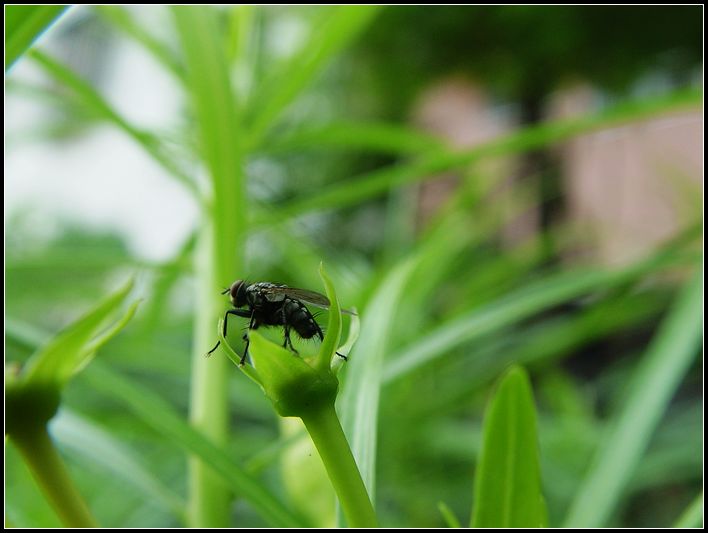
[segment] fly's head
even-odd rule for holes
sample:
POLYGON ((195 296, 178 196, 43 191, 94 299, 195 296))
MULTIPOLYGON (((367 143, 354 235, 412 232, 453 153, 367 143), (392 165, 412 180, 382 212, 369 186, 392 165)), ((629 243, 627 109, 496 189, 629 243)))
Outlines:
POLYGON ((246 290, 248 286, 243 280, 236 280, 230 287, 228 290, 230 300, 233 306, 237 308, 245 306, 247 303, 246 294, 246 290))

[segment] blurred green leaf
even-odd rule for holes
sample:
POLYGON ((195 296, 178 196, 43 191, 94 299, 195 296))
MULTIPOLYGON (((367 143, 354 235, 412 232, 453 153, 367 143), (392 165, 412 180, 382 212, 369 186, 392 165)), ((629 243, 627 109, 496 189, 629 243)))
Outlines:
POLYGON ((438 504, 438 508, 442 516, 446 523, 449 528, 462 528, 461 524, 458 518, 454 514, 447 504, 441 501, 438 504))
POLYGON ((703 491, 693 500, 693 501, 679 518, 673 526, 675 528, 703 528, 703 502, 704 498, 703 491))
POLYGON ((384 370, 384 382, 389 383, 407 374, 413 370, 438 358, 454 347, 524 319, 553 306, 594 290, 604 290, 620 285, 656 270, 662 265, 678 258, 667 257, 665 251, 623 269, 616 270, 592 269, 565 271, 550 275, 530 285, 498 299, 486 305, 451 320, 415 341, 412 345, 391 357, 384 370))
POLYGON ((238 494, 251 503, 265 521, 275 527, 303 527, 303 522, 274 497, 261 483, 245 472, 243 468, 233 461, 230 456, 193 428, 164 400, 158 395, 132 382, 102 365, 92 365, 85 375, 94 387, 125 405, 137 416, 185 450, 196 455, 207 464, 238 494))
POLYGON ((628 388, 628 399, 620 411, 613 416, 610 428, 578 492, 565 521, 566 527, 602 527, 620 502, 619 496, 631 477, 648 444, 650 438, 676 389, 696 356, 700 344, 703 302, 702 272, 698 270, 690 282, 686 283, 669 314, 665 319, 644 356, 635 370, 628 388))
POLYGON ((271 139, 265 144, 259 147, 259 152, 267 154, 277 154, 285 152, 339 148, 349 150, 369 150, 383 153, 419 155, 444 148, 444 143, 440 138, 409 128, 393 124, 381 123, 331 123, 318 127, 304 127, 293 132, 271 139))
POLYGON ((32 45, 35 40, 65 12, 69 6, 61 5, 5 5, 5 68, 6 72, 23 53, 32 45))
POLYGON ((541 485, 536 417, 533 395, 527 373, 520 367, 513 367, 504 376, 490 404, 485 417, 483 442, 475 477, 474 504, 470 527, 483 528, 500 527, 523 528, 546 527, 547 515, 541 485))
POLYGON ((701 106, 702 90, 683 90, 657 98, 622 103, 604 111, 582 117, 551 122, 528 127, 467 150, 455 152, 444 150, 425 155, 410 162, 394 165, 359 176, 352 177, 318 192, 306 191, 299 197, 278 206, 279 216, 287 218, 314 211, 327 210, 354 205, 378 196, 393 188, 427 179, 442 172, 462 167, 483 159, 525 152, 552 144, 585 133, 669 112, 701 106))
POLYGON ((121 116, 88 82, 80 77, 69 68, 56 60, 37 50, 30 52, 31 58, 50 76, 60 83, 71 89, 82 104, 98 116, 116 126, 135 141, 173 177, 185 186, 194 194, 195 198, 200 198, 200 194, 192 177, 182 169, 175 154, 167 150, 160 139, 152 133, 138 129, 121 116))
POLYGON ((164 506, 183 521, 185 502, 170 488, 135 457, 134 453, 113 436, 90 421, 66 409, 62 409, 51 424, 51 432, 60 445, 71 449, 83 460, 93 461, 112 475, 121 478, 126 483, 141 492, 146 499, 164 506))
POLYGON ((361 334, 345 368, 340 374, 344 373, 343 388, 339 398, 338 409, 341 413, 342 425, 371 500, 375 502, 375 480, 377 435, 379 400, 383 362, 388 346, 388 334, 401 298, 403 290, 416 263, 414 258, 403 261, 389 273, 381 283, 363 313, 361 334))
POLYGON ((133 303, 120 320, 111 325, 108 330, 101 332, 101 328, 112 315, 118 311, 133 286, 132 278, 127 284, 106 299, 94 309, 72 324, 31 357, 23 372, 23 382, 27 384, 51 384, 61 388, 70 377, 88 363, 98 348, 121 330, 134 315, 139 302, 133 303))
POLYGON ((255 111, 249 130, 249 147, 256 147, 267 130, 274 125, 284 110, 322 69, 333 56, 349 44, 366 26, 372 19, 380 8, 379 6, 351 5, 324 8, 328 15, 312 24, 310 39, 302 46, 300 50, 283 68, 264 81, 261 87, 256 88, 257 97, 251 103, 255 111))
POLYGON ((125 6, 109 5, 100 5, 94 7, 97 13, 105 18, 109 21, 117 28, 132 38, 144 47, 171 74, 181 83, 185 83, 185 77, 184 68, 177 57, 167 44, 162 42, 138 23, 130 12, 125 6))
POLYGON ((324 263, 320 263, 319 274, 325 287, 327 296, 330 302, 328 326, 318 354, 315 366, 320 370, 329 370, 335 361, 333 359, 338 357, 335 353, 339 345, 342 331, 342 320, 339 303, 333 283, 327 274, 324 268, 324 263))

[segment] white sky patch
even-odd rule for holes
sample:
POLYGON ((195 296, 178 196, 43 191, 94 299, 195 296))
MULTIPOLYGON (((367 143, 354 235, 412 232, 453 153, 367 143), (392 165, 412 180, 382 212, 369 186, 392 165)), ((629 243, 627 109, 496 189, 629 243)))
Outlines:
MULTIPOLYGON (((183 186, 174 180, 132 139, 112 125, 105 124, 64 142, 35 140, 14 143, 5 149, 5 221, 11 220, 18 212, 31 214, 31 220, 43 225, 36 234, 47 237, 63 220, 90 229, 114 230, 124 236, 131 250, 140 258, 158 261, 172 257, 198 222, 198 208, 196 202, 183 186)), ((182 94, 168 73, 136 44, 121 38, 112 42, 111 63, 104 86, 96 88, 128 121, 141 128, 153 128, 159 132, 170 131, 179 121, 182 94)), ((40 101, 10 93, 6 97, 5 129, 8 133, 40 130, 53 116, 53 110, 40 101)), ((29 61, 21 61, 9 75, 35 83, 43 77, 29 61)))

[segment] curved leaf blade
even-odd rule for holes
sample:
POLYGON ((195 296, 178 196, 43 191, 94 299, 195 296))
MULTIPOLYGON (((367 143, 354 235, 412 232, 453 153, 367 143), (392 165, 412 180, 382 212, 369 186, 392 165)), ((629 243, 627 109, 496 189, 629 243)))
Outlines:
POLYGON ((375 480, 378 412, 383 362, 388 342, 388 333, 404 288, 413 270, 417 264, 417 256, 402 262, 383 280, 377 292, 363 313, 362 332, 346 366, 343 388, 338 403, 338 409, 341 413, 343 427, 370 497, 375 502, 375 480))
POLYGON ((250 502, 255 510, 273 527, 304 527, 302 519, 295 515, 274 497, 261 483, 248 473, 227 454, 211 441, 189 425, 169 404, 156 394, 134 383, 103 365, 95 364, 86 372, 86 376, 95 388, 108 394, 128 407, 134 414, 159 431, 176 444, 201 459, 237 493, 250 502))
POLYGON ((698 270, 691 281, 685 285, 671 311, 660 327, 648 350, 636 369, 629 385, 627 402, 610 423, 610 429, 573 503, 565 522, 564 527, 602 527, 621 500, 621 492, 628 483, 674 393, 700 349, 703 302, 702 271, 698 270))
POLYGON ((471 527, 511 527, 518 528, 543 527, 547 525, 547 514, 541 487, 536 415, 532 391, 527 374, 521 367, 513 367, 504 376, 485 416, 483 442, 475 479, 474 506, 471 527))
POLYGON ((52 339, 29 359, 23 375, 26 383, 44 384, 49 383, 63 386, 73 374, 85 366, 99 347, 116 334, 126 325, 136 310, 137 302, 133 304, 120 320, 113 324, 108 331, 101 333, 101 329, 108 319, 118 311, 133 286, 132 278, 120 289, 105 299, 97 306, 52 339))

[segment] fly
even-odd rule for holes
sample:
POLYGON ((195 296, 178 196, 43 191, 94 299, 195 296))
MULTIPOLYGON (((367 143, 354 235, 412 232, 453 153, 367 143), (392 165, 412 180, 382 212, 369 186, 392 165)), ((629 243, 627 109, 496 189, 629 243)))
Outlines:
MULTIPOLYGON (((314 317, 304 303, 323 308, 330 308, 330 301, 326 296, 313 291, 264 282, 250 284, 242 280, 238 280, 220 294, 228 294, 234 308, 226 311, 223 324, 223 336, 226 337, 228 316, 233 315, 250 319, 248 328, 254 330, 261 326, 284 326, 284 338, 283 347, 288 347, 297 354, 290 338, 291 330, 305 340, 317 336, 321 340, 325 339, 323 333, 314 317)), ((248 350, 249 342, 248 335, 244 334, 243 338, 246 343, 243 355, 239 364, 244 364, 248 350)), ((216 345, 208 352, 207 356, 214 352, 221 342, 217 341, 216 345)), ((350 311, 342 310, 343 313, 354 314, 350 311)), ((336 353, 346 361, 346 356, 336 353)))

